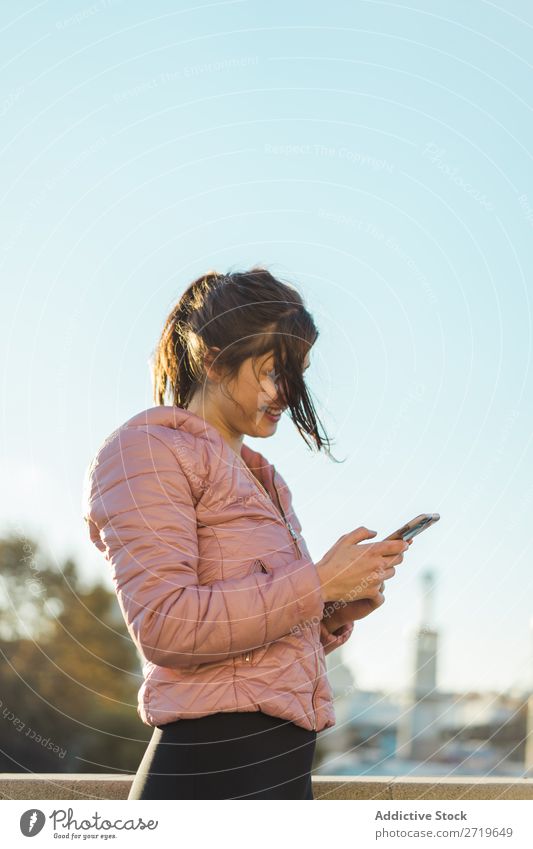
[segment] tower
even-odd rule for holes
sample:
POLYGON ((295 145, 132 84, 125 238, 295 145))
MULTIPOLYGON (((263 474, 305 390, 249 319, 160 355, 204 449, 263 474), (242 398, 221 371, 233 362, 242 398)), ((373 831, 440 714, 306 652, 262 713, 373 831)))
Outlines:
POLYGON ((437 663, 439 634, 433 624, 433 609, 435 586, 435 577, 433 571, 428 570, 421 575, 421 587, 422 591, 420 623, 414 634, 413 657, 414 667, 407 691, 403 714, 399 723, 397 739, 397 755, 408 759, 423 760, 430 756, 439 746, 437 721, 439 710, 439 699, 437 691, 437 663))
POLYGON ((526 742, 524 772, 525 777, 533 777, 533 617, 529 620, 530 634, 530 650, 531 654, 528 674, 527 679, 527 686, 529 693, 528 698, 526 742))
POLYGON ((437 677, 437 662, 438 634, 432 625, 435 584, 434 573, 427 571, 421 576, 422 590, 422 612, 420 624, 415 636, 414 696, 423 700, 435 692, 437 677))

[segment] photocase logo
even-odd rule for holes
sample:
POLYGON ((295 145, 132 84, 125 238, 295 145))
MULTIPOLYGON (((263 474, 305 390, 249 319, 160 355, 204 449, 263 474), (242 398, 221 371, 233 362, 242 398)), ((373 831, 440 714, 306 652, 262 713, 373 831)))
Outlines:
POLYGON ((44 813, 38 809, 29 809, 23 813, 20 819, 20 828, 23 835, 31 837, 39 833, 42 829, 46 820, 44 813))

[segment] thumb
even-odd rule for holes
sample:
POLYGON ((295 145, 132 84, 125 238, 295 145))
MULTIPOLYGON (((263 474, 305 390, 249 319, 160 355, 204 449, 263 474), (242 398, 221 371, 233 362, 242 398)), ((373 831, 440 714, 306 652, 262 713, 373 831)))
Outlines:
POLYGON ((348 544, 355 544, 369 538, 374 537, 378 532, 374 530, 370 530, 363 526, 361 526, 356 529, 348 533, 343 537, 343 541, 348 544))

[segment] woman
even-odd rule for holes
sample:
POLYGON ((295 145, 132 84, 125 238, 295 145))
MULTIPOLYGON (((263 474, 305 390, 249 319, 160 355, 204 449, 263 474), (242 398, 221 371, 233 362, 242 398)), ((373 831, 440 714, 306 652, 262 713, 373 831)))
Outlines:
POLYGON ((169 315, 154 356, 154 406, 136 415, 107 437, 87 471, 85 513, 91 538, 111 564, 117 597, 130 634, 142 659, 144 680, 139 691, 138 714, 154 731, 132 785, 129 799, 312 799, 311 770, 317 732, 335 724, 332 693, 327 677, 324 655, 346 642, 356 621, 383 604, 384 581, 393 576, 407 546, 402 540, 361 544, 376 533, 363 527, 342 536, 318 563, 313 564, 293 508, 290 489, 276 468, 243 442, 243 435, 264 438, 274 435, 281 413, 286 410, 307 444, 330 454, 328 438, 322 434, 303 378, 318 331, 297 290, 258 266, 247 272, 221 275, 213 271, 193 281, 169 315))

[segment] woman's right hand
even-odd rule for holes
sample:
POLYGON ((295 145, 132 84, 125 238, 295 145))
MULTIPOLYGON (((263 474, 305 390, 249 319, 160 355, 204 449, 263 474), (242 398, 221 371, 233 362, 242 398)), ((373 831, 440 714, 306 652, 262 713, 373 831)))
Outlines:
POLYGON ((367 544, 361 544, 363 540, 373 537, 377 532, 360 526, 355 530, 342 536, 316 565, 322 589, 323 599, 330 601, 350 601, 366 598, 374 598, 379 592, 381 583, 395 575, 395 566, 403 561, 403 552, 409 548, 409 543, 402 540, 384 540, 367 544))

